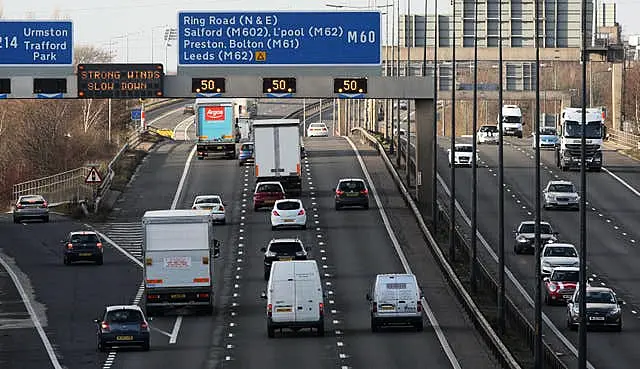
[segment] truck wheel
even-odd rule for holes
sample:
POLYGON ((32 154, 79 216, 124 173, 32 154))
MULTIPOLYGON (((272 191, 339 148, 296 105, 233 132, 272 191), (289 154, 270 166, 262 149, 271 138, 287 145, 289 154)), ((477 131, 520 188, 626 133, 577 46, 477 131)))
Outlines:
POLYGON ((44 223, 48 223, 49 221, 49 216, 46 216, 42 218, 42 220, 44 223))
POLYGON ((275 330, 274 329, 270 323, 267 323, 267 328, 268 338, 274 338, 275 334, 275 330))
POLYGON ((418 332, 422 332, 424 329, 424 325, 422 320, 419 320, 421 321, 415 323, 415 327, 418 332))
POLYGON ((103 265, 103 256, 99 256, 96 260, 96 264, 99 265, 103 265))
POLYGON ((371 331, 374 333, 379 331, 379 328, 374 318, 371 318, 371 322, 370 323, 371 327, 371 331))
POLYGON ((319 337, 323 337, 325 335, 324 324, 323 322, 320 322, 316 328, 317 328, 317 334, 319 337))

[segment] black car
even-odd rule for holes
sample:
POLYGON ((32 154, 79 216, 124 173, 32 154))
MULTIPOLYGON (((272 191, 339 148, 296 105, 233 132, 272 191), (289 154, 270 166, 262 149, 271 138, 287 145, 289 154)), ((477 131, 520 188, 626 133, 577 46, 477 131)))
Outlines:
POLYGON ((338 210, 345 206, 358 206, 367 209, 369 208, 369 196, 367 187, 365 181, 362 179, 348 178, 350 179, 340 179, 335 190, 335 209, 338 210))
POLYGON ((264 251, 264 279, 267 280, 269 279, 272 262, 277 261, 306 260, 308 255, 302 242, 297 238, 295 239, 274 239, 270 241, 267 247, 260 248, 263 253, 264 251))
MULTIPOLYGON (((624 303, 622 300, 618 299, 615 293, 611 288, 605 287, 598 287, 586 286, 586 305, 587 327, 602 328, 610 328, 620 333, 623 323, 622 319, 622 311, 621 307, 624 303)), ((572 330, 577 330, 580 322, 580 299, 579 288, 577 288, 567 306, 567 327, 572 330)))
POLYGON ((97 325, 97 339, 98 349, 103 352, 114 346, 140 346, 143 350, 148 351, 150 347, 150 331, 148 323, 141 308, 136 305, 119 305, 115 306, 108 306, 104 311, 100 318, 93 320, 97 325))
MULTIPOLYGON (((530 253, 535 253, 534 245, 535 241, 535 221, 523 221, 514 232, 515 237, 514 250, 515 254, 530 253)), ((554 231, 550 224, 547 222, 542 221, 540 224, 540 236, 542 245, 547 243, 556 242, 558 233, 554 231)))
POLYGON ((64 264, 69 266, 72 262, 79 261, 92 261, 99 265, 103 265, 103 244, 101 238, 95 232, 89 231, 77 231, 75 232, 70 232, 65 240, 60 241, 62 242, 64 249, 64 264))

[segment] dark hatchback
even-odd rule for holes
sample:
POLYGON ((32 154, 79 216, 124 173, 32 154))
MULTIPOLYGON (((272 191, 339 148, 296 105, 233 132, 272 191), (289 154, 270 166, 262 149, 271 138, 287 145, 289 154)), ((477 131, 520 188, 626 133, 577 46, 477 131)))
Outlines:
POLYGON ((369 207, 369 197, 368 190, 363 179, 341 179, 338 184, 335 190, 335 209, 338 210, 345 206, 359 206, 368 209, 369 207))
POLYGON ((65 240, 60 241, 64 246, 64 264, 69 266, 72 262, 79 261, 92 261, 99 265, 103 265, 103 244, 101 239, 95 232, 87 231, 79 231, 75 232, 70 232, 65 240))
POLYGON ((271 266, 274 261, 307 260, 308 255, 302 243, 299 239, 275 239, 270 241, 267 247, 260 248, 263 253, 264 251, 264 279, 268 281, 270 274, 271 266))
POLYGON ((103 352, 108 350, 111 346, 141 346, 143 350, 148 351, 150 347, 150 332, 149 325, 141 309, 135 305, 119 305, 107 307, 100 318, 93 321, 97 324, 97 339, 98 349, 103 352))

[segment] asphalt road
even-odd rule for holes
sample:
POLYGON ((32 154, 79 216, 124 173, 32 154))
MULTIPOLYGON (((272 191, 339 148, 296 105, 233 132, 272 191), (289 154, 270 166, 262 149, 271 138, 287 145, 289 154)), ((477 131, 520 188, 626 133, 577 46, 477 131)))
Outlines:
MULTIPOLYGON (((638 272, 632 266, 637 265, 637 250, 621 232, 615 229, 616 223, 599 204, 607 203, 611 209, 628 209, 638 204, 637 200, 622 191, 621 186, 611 182, 608 175, 604 173, 588 173, 589 209, 587 214, 588 228, 588 269, 595 285, 610 285, 633 305, 638 272), (613 201, 618 196, 623 199, 613 201)), ((514 255, 512 232, 522 220, 533 219, 535 201, 533 153, 530 149, 530 140, 509 139, 505 149, 505 226, 506 264, 532 297, 536 281, 534 275, 535 262, 530 255, 514 255)), ((596 368, 635 368, 640 357, 638 351, 634 349, 634 338, 640 328, 636 310, 626 305, 623 309, 624 328, 622 333, 602 332, 589 332, 588 349, 589 360, 596 368)), ((494 250, 498 249, 498 207, 497 146, 481 145, 478 152, 482 161, 478 171, 478 228, 494 250)), ((560 240, 579 245, 579 220, 577 212, 543 211, 542 220, 549 221, 560 234, 560 240)), ((456 171, 457 199, 470 215, 471 192, 471 169, 461 168, 456 171)), ((569 179, 579 186, 578 172, 558 172, 553 166, 551 151, 542 154, 545 166, 541 172, 542 187, 550 179, 569 179)), ((566 308, 545 306, 543 310, 551 319, 557 328, 577 346, 577 334, 566 329, 566 308)), ((446 155, 448 140, 442 139, 438 165, 441 176, 450 184, 449 172, 446 155)), ((554 348, 571 356, 566 348, 554 348)), ((554 336, 549 329, 545 327, 545 335, 554 336)))

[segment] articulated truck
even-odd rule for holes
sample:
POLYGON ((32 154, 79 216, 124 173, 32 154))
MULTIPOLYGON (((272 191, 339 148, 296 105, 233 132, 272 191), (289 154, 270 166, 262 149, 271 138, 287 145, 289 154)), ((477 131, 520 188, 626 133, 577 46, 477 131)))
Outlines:
POLYGON ((267 119, 263 120, 255 120, 253 124, 255 163, 255 173, 257 182, 276 181, 281 183, 287 195, 300 195, 302 188, 301 172, 300 125, 299 119, 267 119))
POLYGON ((197 136, 197 158, 201 160, 208 157, 223 157, 229 159, 235 159, 236 155, 236 144, 239 139, 237 125, 237 109, 234 104, 234 100, 228 100, 213 98, 200 98, 195 101, 194 107, 197 136))
POLYGON ((209 210, 155 210, 145 212, 142 220, 143 234, 143 257, 145 290, 144 291, 144 303, 147 315, 152 316, 171 308, 194 308, 208 314, 213 312, 213 302, 214 270, 213 259, 219 256, 220 243, 213 238, 213 219, 209 210))
MULTIPOLYGON (((558 129, 559 143, 556 147, 556 165, 563 171, 580 168, 581 160, 583 121, 582 119, 582 108, 566 108, 562 111, 560 122, 558 129)), ((601 108, 586 108, 586 169, 597 171, 601 170, 603 163, 603 158, 602 151, 604 132, 604 123, 601 108)))

